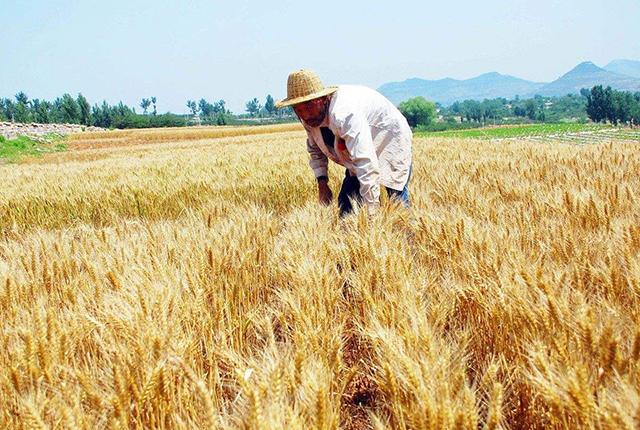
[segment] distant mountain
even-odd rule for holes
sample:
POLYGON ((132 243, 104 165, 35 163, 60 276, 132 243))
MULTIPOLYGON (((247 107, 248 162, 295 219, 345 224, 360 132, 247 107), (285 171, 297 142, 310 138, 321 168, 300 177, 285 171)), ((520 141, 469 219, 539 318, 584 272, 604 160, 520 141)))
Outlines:
POLYGON ((602 68, 608 71, 637 78, 640 78, 640 61, 619 59, 618 60, 614 60, 602 68))
POLYGON ((538 94, 545 96, 563 96, 570 93, 579 93, 581 88, 590 88, 596 85, 610 86, 614 89, 632 91, 640 91, 640 78, 634 76, 629 73, 640 73, 640 61, 616 60, 605 66, 614 69, 606 70, 597 66, 591 62, 583 62, 570 71, 551 83, 538 83, 495 72, 488 73, 466 80, 459 80, 448 78, 437 80, 427 80, 416 78, 409 79, 401 82, 393 82, 384 84, 377 89, 395 104, 416 96, 421 96, 444 105, 449 105, 456 101, 468 99, 482 100, 500 97, 513 98, 517 95, 528 98, 538 94), (624 70, 628 74, 623 74, 614 70, 624 70))
POLYGON ((378 90, 390 100, 396 104, 415 96, 422 96, 428 99, 447 105, 459 100, 472 99, 482 100, 486 98, 504 97, 509 98, 534 92, 545 84, 533 82, 495 72, 491 72, 466 80, 459 80, 448 78, 437 80, 427 80, 416 78, 406 80, 402 82, 393 82, 382 85, 378 90))
POLYGON ((537 90, 535 93, 546 96, 563 96, 570 93, 578 93, 581 88, 590 88, 596 85, 610 86, 615 89, 630 91, 640 91, 640 79, 608 71, 595 65, 594 63, 588 61, 579 64, 573 69, 554 81, 537 90))

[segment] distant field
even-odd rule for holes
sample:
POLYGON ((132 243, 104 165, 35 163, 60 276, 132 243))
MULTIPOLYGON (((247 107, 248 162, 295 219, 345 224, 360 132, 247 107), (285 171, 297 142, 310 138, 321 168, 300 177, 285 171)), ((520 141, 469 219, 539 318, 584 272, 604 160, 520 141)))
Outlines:
POLYGON ((191 141, 207 139, 245 136, 287 132, 299 132, 303 130, 302 126, 298 123, 285 123, 272 125, 254 126, 208 126, 164 128, 116 130, 94 133, 82 133, 70 135, 68 139, 71 147, 77 149, 100 148, 122 146, 130 146, 136 144, 162 143, 180 141, 191 141))
POLYGON ((449 137, 472 138, 507 138, 537 136, 544 136, 556 134, 587 132, 598 131, 611 128, 610 127, 598 125, 570 123, 561 123, 557 124, 534 124, 507 126, 501 126, 471 129, 465 130, 451 130, 439 132, 422 133, 419 135, 428 136, 449 137))
MULTIPOLYGON (((340 221, 336 206, 320 206, 300 125, 262 127, 143 130, 76 135, 67 139, 68 149, 0 167, 0 429, 465 429, 637 429, 640 407, 640 156, 636 142, 606 138, 578 146, 564 137, 592 130, 565 128, 561 138, 467 139, 442 135, 415 138, 411 213, 383 199, 381 213, 370 219, 363 211, 340 221)), ((333 165, 329 182, 336 195, 344 171, 333 165)), ((490 132, 513 137, 506 128, 490 132)))

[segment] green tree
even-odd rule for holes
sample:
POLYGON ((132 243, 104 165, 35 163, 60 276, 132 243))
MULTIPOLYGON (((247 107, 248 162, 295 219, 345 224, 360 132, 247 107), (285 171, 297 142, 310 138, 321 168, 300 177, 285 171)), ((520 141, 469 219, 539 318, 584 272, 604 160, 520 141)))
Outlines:
POLYGON ((68 94, 64 94, 60 102, 60 110, 61 118, 62 122, 67 123, 76 123, 76 124, 80 122, 80 110, 78 104, 75 99, 68 94))
POLYGON ((588 117, 594 122, 600 122, 606 120, 606 113, 607 109, 604 91, 602 85, 598 85, 593 87, 590 92, 587 96, 587 102, 586 109, 588 117))
POLYGON ((276 110, 275 105, 275 103, 273 98, 270 94, 268 95, 267 95, 264 107, 265 110, 269 116, 273 116, 274 115, 276 110))
POLYGON ((28 105, 29 101, 28 97, 25 93, 21 91, 15 95, 16 101, 17 103, 25 105, 28 105))
POLYGON ((513 110, 515 116, 520 117, 524 117, 526 116, 526 112, 524 108, 520 106, 515 106, 513 110))
POLYGON ((603 91, 604 98, 603 96, 603 105, 604 109, 605 119, 612 123, 612 124, 616 122, 615 104, 612 87, 608 86, 603 91))
POLYGON ((29 122, 31 118, 30 111, 30 104, 29 100, 27 96, 24 92, 20 92, 15 95, 16 101, 14 115, 14 120, 18 122, 25 123, 29 122))
POLYGON ((203 98, 198 102, 198 104, 200 112, 200 117, 203 119, 209 119, 214 113, 214 106, 208 102, 203 98))
POLYGON ((480 122, 483 116, 483 112, 481 103, 475 100, 464 100, 462 104, 462 112, 463 116, 468 120, 466 121, 471 121, 480 122))
POLYGON ((633 94, 633 101, 631 109, 630 120, 630 125, 633 127, 639 125, 640 125, 640 92, 637 92, 633 94))
POLYGON ((461 115, 462 111, 462 107, 460 102, 459 101, 455 101, 449 108, 452 114, 453 113, 455 115, 461 115))
POLYGON ((612 93, 612 106, 614 119, 613 123, 617 125, 618 123, 625 124, 631 121, 632 112, 634 105, 634 99, 632 93, 623 91, 615 91, 615 89, 612 93))
POLYGON ((62 98, 58 97, 52 102, 51 113, 51 122, 63 122, 62 103, 62 98))
POLYGON ((50 113, 51 109, 51 103, 45 100, 41 101, 38 99, 33 99, 32 104, 33 118, 35 122, 40 123, 50 123, 51 121, 50 113))
POLYGON ((212 109, 213 114, 215 118, 215 123, 218 125, 228 125, 231 118, 231 112, 226 108, 226 104, 225 100, 221 99, 213 104, 212 109))
POLYGON ((107 104, 104 100, 101 106, 99 106, 96 104, 92 107, 92 111, 93 125, 101 127, 107 128, 111 126, 111 122, 109 106, 107 104))
POLYGON ((214 103, 214 112, 217 114, 230 114, 230 111, 226 109, 226 104, 225 100, 221 99, 220 100, 214 103))
POLYGON ((154 96, 151 97, 151 102, 153 106, 153 111, 152 113, 155 117, 157 114, 157 105, 156 107, 157 98, 154 96))
POLYGON ((261 104, 257 98, 253 98, 253 99, 247 102, 246 105, 246 110, 253 118, 257 115, 261 108, 261 104))
POLYGON ((631 108, 630 119, 630 123, 632 127, 640 125, 640 98, 638 98, 634 97, 634 103, 631 108))
POLYGON ((79 117, 80 123, 88 126, 92 124, 91 113, 91 109, 90 105, 85 97, 80 93, 79 93, 77 98, 77 102, 79 110, 79 117))
POLYGON ((532 99, 528 99, 525 103, 525 107, 524 107, 526 115, 529 119, 534 120, 536 119, 537 115, 537 108, 535 100, 532 99))
POLYGON ((143 98, 140 104, 140 106, 143 110, 143 114, 146 115, 148 109, 151 104, 151 102, 149 99, 145 98, 143 98))
POLYGON ((198 107, 195 101, 189 100, 187 102, 187 106, 188 108, 191 112, 194 117, 196 115, 198 111, 198 107))
POLYGON ((436 108, 435 103, 427 100, 423 97, 414 97, 399 104, 398 108, 405 117, 408 123, 411 127, 415 127, 419 125, 428 125, 433 122, 436 116, 436 108))
POLYGON ((492 119, 495 125, 496 120, 501 114, 503 110, 503 106, 505 101, 501 101, 500 99, 485 99, 481 104, 482 111, 483 117, 483 122, 487 122, 487 119, 492 119))

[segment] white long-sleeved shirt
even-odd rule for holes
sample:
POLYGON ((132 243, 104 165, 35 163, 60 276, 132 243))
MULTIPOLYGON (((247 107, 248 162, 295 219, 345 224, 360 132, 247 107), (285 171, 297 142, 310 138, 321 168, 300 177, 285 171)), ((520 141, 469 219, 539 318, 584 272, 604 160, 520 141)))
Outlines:
POLYGON ((321 127, 327 127, 336 135, 333 148, 326 146, 319 127, 310 127, 303 123, 307 133, 307 149, 310 155, 310 165, 316 177, 327 175, 328 158, 345 167, 360 181, 360 193, 366 205, 373 208, 379 203, 380 185, 396 190, 402 190, 408 179, 412 153, 412 132, 406 120, 399 110, 387 99, 376 91, 362 86, 342 85, 332 96, 327 115, 321 127))

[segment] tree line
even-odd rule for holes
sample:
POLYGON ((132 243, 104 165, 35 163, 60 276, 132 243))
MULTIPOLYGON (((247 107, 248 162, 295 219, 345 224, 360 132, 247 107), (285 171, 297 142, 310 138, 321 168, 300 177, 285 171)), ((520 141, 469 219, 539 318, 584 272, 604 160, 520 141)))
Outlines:
POLYGON ((614 125, 621 125, 635 126, 640 124, 640 92, 619 91, 599 85, 590 89, 583 89, 577 94, 570 94, 560 97, 545 97, 538 95, 528 99, 520 99, 517 95, 514 99, 498 98, 493 99, 456 101, 448 107, 428 101, 421 97, 416 97, 401 103, 398 107, 405 116, 411 126, 427 131, 437 131, 452 128, 480 127, 489 124, 511 124, 527 122, 558 122, 562 121, 581 122, 608 122, 614 125))
POLYGON ((191 115, 182 115, 169 113, 157 114, 157 98, 153 96, 143 98, 139 105, 142 110, 141 114, 131 107, 121 102, 112 106, 105 101, 100 104, 91 105, 80 92, 75 98, 68 93, 51 101, 39 99, 29 99, 26 93, 20 92, 13 98, 0 98, 0 121, 8 121, 24 123, 66 123, 107 128, 137 128, 186 126, 194 123, 194 118, 198 118, 198 123, 212 125, 240 124, 246 116, 254 118, 275 117, 286 120, 294 114, 290 108, 276 110, 274 98, 268 94, 263 106, 256 97, 249 101, 246 105, 248 115, 235 116, 227 107, 224 99, 209 103, 204 97, 197 101, 187 100, 187 108, 191 115))
POLYGON ((201 123, 211 125, 226 125, 233 122, 233 116, 230 110, 226 108, 226 102, 222 99, 212 104, 202 97, 198 102, 189 99, 186 104, 193 118, 198 117, 201 123))
MULTIPOLYGON (((447 107, 431 102, 419 97, 408 100, 398 105, 413 127, 448 128, 457 124, 464 127, 521 122, 525 121, 554 122, 562 120, 578 121, 609 122, 615 125, 622 124, 634 126, 640 124, 640 92, 619 91, 599 85, 590 90, 582 89, 579 94, 571 94, 561 97, 543 97, 538 95, 529 99, 521 99, 517 96, 512 99, 502 98, 458 101, 447 107)), ((196 117, 199 123, 215 125, 237 124, 248 118, 289 120, 294 117, 292 108, 276 109, 273 97, 268 94, 263 105, 255 96, 245 104, 247 114, 235 116, 226 106, 226 102, 221 99, 212 103, 203 98, 198 101, 188 100, 186 105, 192 116, 168 113, 159 115, 157 111, 157 100, 155 96, 144 98, 140 101, 141 114, 121 102, 111 106, 105 101, 100 105, 96 104, 92 106, 80 92, 74 99, 69 93, 50 101, 30 98, 23 92, 19 92, 14 99, 0 98, 0 120, 27 123, 69 123, 108 128, 137 128, 179 126, 190 125, 196 117)))
POLYGON ((241 123, 243 119, 252 118, 259 119, 286 119, 293 116, 293 110, 289 107, 281 109, 276 109, 274 97, 268 94, 263 105, 256 96, 245 103, 245 108, 246 114, 234 115, 230 110, 226 108, 226 102, 222 100, 212 103, 203 98, 197 102, 194 100, 188 100, 186 105, 191 115, 191 123, 195 120, 201 124, 224 125, 235 123, 241 123))
POLYGON ((202 124, 225 125, 234 122, 238 123, 245 119, 251 118, 256 119, 287 119, 294 116, 292 108, 288 107, 276 109, 274 99, 269 93, 266 97, 264 104, 256 97, 253 98, 245 103, 245 110, 246 114, 233 115, 231 111, 227 109, 224 99, 210 104, 205 98, 201 99, 197 102, 194 100, 188 100, 186 105, 191 114, 191 122, 195 119, 202 124))
POLYGON ((51 101, 36 99, 30 100, 24 92, 20 92, 14 96, 16 101, 8 98, 0 98, 0 120, 24 123, 63 123, 78 124, 108 128, 136 128, 182 126, 188 124, 183 116, 167 113, 158 116, 156 106, 157 98, 143 99, 141 106, 146 114, 141 115, 136 113, 134 109, 120 102, 115 105, 109 105, 105 100, 101 105, 95 104, 91 106, 85 97, 80 93, 74 98, 68 93, 51 101), (147 109, 153 104, 153 111, 151 115, 147 115, 147 109))
POLYGON ((579 94, 570 94, 560 97, 545 97, 537 95, 532 98, 522 99, 518 96, 512 99, 502 98, 486 99, 482 101, 472 100, 466 100, 454 103, 449 107, 441 109, 441 113, 446 120, 456 116, 462 121, 478 123, 483 125, 488 124, 498 124, 506 121, 521 122, 526 121, 549 122, 556 122, 561 120, 582 121, 587 121, 586 109, 586 96, 583 92, 579 94))
POLYGON ((275 106, 275 101, 270 94, 266 96, 264 104, 261 103, 258 98, 254 98, 248 101, 245 105, 245 109, 249 116, 254 118, 257 117, 290 117, 294 115, 294 113, 291 107, 286 107, 278 109, 275 106))
POLYGON ((633 93, 626 91, 618 91, 608 86, 604 88, 600 85, 593 87, 587 96, 586 111, 590 119, 595 122, 609 122, 614 125, 620 124, 633 126, 640 124, 640 92, 633 93))

